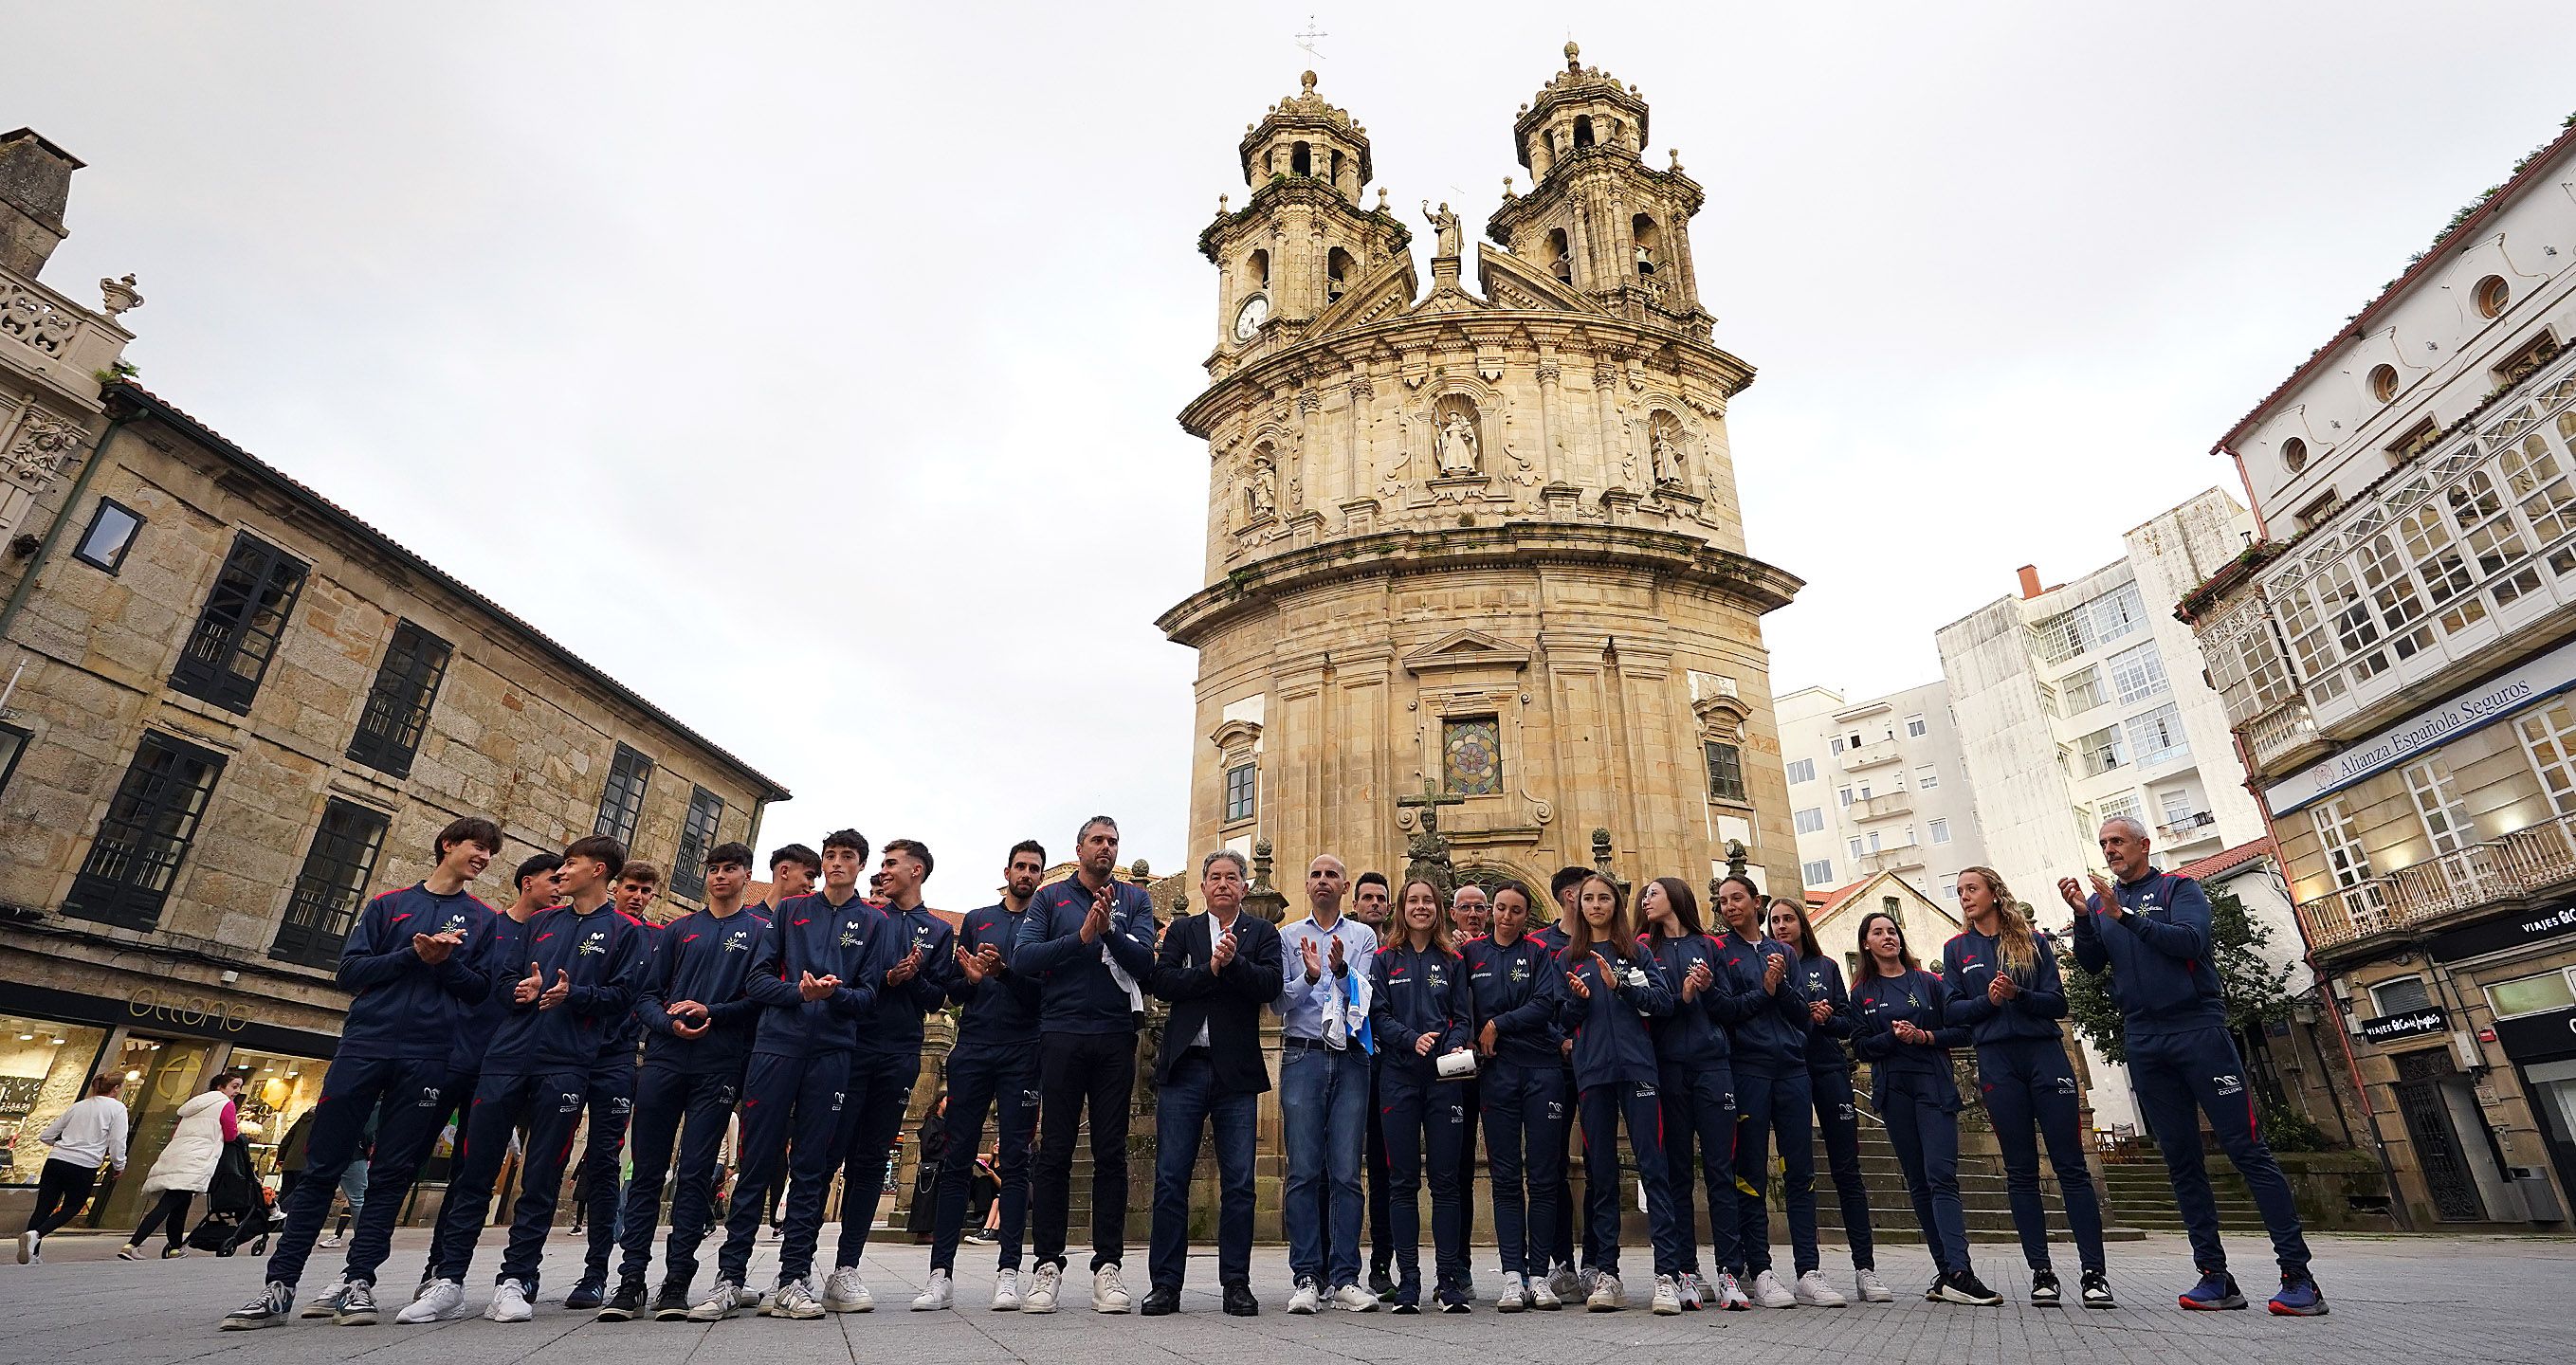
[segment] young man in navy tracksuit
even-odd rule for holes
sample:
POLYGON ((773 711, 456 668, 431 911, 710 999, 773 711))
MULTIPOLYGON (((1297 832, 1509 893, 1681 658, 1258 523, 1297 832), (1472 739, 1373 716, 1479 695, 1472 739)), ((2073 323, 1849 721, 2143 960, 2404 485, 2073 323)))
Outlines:
POLYGON ((2255 1100, 2227 1025, 2221 984, 2213 963, 2210 905, 2197 882, 2152 869, 2145 827, 2130 817, 2116 817, 2100 826, 2100 845, 2118 885, 2094 875, 2089 899, 2073 878, 2060 880, 2061 894, 2074 911, 2074 954, 2083 970, 2110 973, 2110 990, 2122 1013, 2127 1062, 2149 1126, 2162 1152, 2202 1280, 2178 1299, 2188 1309, 2243 1308, 2247 1303, 2228 1271, 2199 1135, 2198 1116, 2205 1114, 2228 1157, 2248 1184, 2272 1239, 2283 1282, 2268 1308, 2280 1316, 2312 1316, 2328 1311, 2315 1279, 2292 1193, 2258 1127, 2255 1100))
POLYGON ((920 1069, 925 1013, 945 1006, 956 974, 953 928, 922 903, 921 888, 935 866, 930 851, 918 840, 896 839, 886 844, 878 876, 887 900, 888 939, 883 950, 890 963, 881 979, 873 1017, 861 1025, 852 1057, 843 1120, 843 1187, 837 1255, 821 1301, 828 1312, 866 1312, 875 1305, 858 1267, 880 1200, 895 1137, 900 1131, 920 1069))
MULTIPOLYGON (((561 1180, 603 1039, 632 1008, 648 948, 644 932, 609 905, 610 884, 625 860, 617 840, 594 835, 567 847, 560 885, 568 903, 539 914, 527 927, 527 967, 509 983, 510 1013, 496 1033, 455 1158, 456 1169, 441 1211, 446 1250, 431 1287, 398 1317, 406 1323, 430 1322, 456 1315, 493 1187, 516 1127, 528 1128, 521 1187, 487 1319, 506 1322, 530 1320, 544 1241, 556 1211, 561 1180)), ((514 972, 496 968, 496 988, 514 972)))
MULTIPOLYGON (((526 858, 514 871, 515 899, 495 915, 492 941, 494 984, 483 1000, 473 1006, 453 1036, 438 1103, 439 1113, 422 1145, 419 1161, 426 1164, 442 1135, 453 1125, 450 1159, 451 1179, 456 1166, 456 1150, 463 1142, 487 1053, 510 1009, 516 964, 526 962, 527 924, 559 902, 558 886, 563 857, 548 851, 526 858)), ((414 1298, 430 1289, 446 1250, 445 1220, 436 1220, 414 1298)), ((305 1314, 319 1316, 310 1305, 305 1314)))
POLYGON ((729 841, 706 854, 705 907, 658 930, 634 1014, 645 1027, 644 1059, 637 1075, 632 1123, 633 1171, 622 1209, 620 1284, 600 1311, 602 1320, 625 1321, 647 1313, 646 1279, 665 1180, 676 1144, 679 1152, 663 1283, 648 1308, 658 1321, 686 1318, 699 1248, 707 1231, 714 1171, 741 1086, 761 1005, 746 994, 749 975, 770 921, 742 907, 753 854, 747 845, 729 841))
MULTIPOLYGON (((1735 1175, 1749 1197, 1738 1198, 1738 1234, 1745 1265, 1729 1268, 1753 1303, 1764 1308, 1791 1308, 1798 1301, 1773 1272, 1765 1191, 1773 1135, 1778 1138, 1793 1245, 1799 1259, 1816 1257, 1813 1191, 1812 1097, 1808 1079, 1805 1039, 1810 1016, 1801 981, 1791 969, 1796 952, 1768 935, 1766 902, 1748 878, 1732 875, 1720 883, 1719 904, 1728 929, 1717 938, 1725 974, 1719 985, 1735 997, 1730 1055, 1739 1119, 1735 1175)), ((1818 1268, 1811 1260, 1800 1271, 1818 1268)))
POLYGON ((1492 934, 1461 945, 1482 1064, 1481 1099, 1503 1279, 1495 1306, 1502 1313, 1562 1306, 1546 1283, 1548 1263, 1529 1254, 1529 1247, 1554 1245, 1557 1221, 1568 1214, 1556 1201, 1565 1161, 1569 1097, 1561 1076, 1563 1034, 1559 1025, 1561 973, 1552 950, 1526 930, 1530 894, 1516 882, 1492 890, 1492 934))
POLYGON ((689 1313, 689 1321, 716 1322, 760 1300, 744 1283, 770 1186, 792 1162, 776 1287, 763 1311, 773 1317, 809 1320, 825 1315, 809 1278, 829 1186, 839 1163, 850 1059, 862 1024, 875 1018, 876 993, 891 962, 886 950, 894 938, 885 916, 861 899, 857 886, 870 845, 856 830, 844 829, 827 836, 822 847, 822 890, 781 903, 746 978, 746 993, 762 1005, 745 1074, 739 1158, 716 1285, 689 1313))
POLYGON ((1115 880, 1119 833, 1114 819, 1095 815, 1077 832, 1077 875, 1037 891, 1023 920, 1020 951, 1013 967, 1038 979, 1040 994, 1040 1137, 1032 1184, 1032 1241, 1038 1268, 1020 1312, 1054 1313, 1063 1280, 1073 1151, 1086 1106, 1090 1113, 1093 1164, 1093 1308, 1100 1313, 1128 1313, 1132 1304, 1121 1275, 1128 1190, 1127 1130, 1135 1079, 1136 1032, 1145 1001, 1140 987, 1155 971, 1156 926, 1145 889, 1115 880))
POLYGON ((993 1111, 998 1143, 999 1260, 992 1310, 1013 1311, 1019 1307, 1018 1279, 1027 1206, 1029 1158, 1038 1115, 1038 992, 1036 980, 1015 968, 1021 924, 1047 865, 1044 847, 1027 839, 1009 851, 1003 901, 968 913, 957 933, 954 955, 958 970, 949 994, 962 1007, 946 1067, 946 1135, 937 1178, 930 1277, 912 1308, 931 1312, 952 1306, 955 1252, 962 1233, 973 1167, 981 1150, 987 1110, 993 1111))
POLYGON ((361 1209, 345 1269, 327 1298, 340 1325, 372 1324, 378 1318, 371 1287, 388 1250, 394 1217, 443 1114, 437 1102, 451 1040, 472 1010, 492 989, 494 912, 466 890, 502 845, 499 827, 489 820, 470 817, 451 823, 435 840, 436 867, 417 885, 378 896, 364 908, 345 942, 335 980, 355 993, 313 1117, 304 1176, 287 1204, 279 1246, 267 1265, 263 1295, 225 1318, 227 1331, 281 1325, 292 1307, 295 1289, 342 1175, 375 1127, 374 1197, 361 1209))
MULTIPOLYGON (((599 1310, 604 1303, 610 1257, 616 1247, 621 1203, 620 1171, 638 1083, 638 1053, 645 1029, 640 1017, 630 1009, 604 1037, 585 1098, 587 1125, 581 1169, 587 1172, 586 1182, 577 1179, 577 1195, 585 1206, 576 1210, 576 1226, 585 1215, 590 1222, 584 1273, 564 1302, 571 1311, 599 1310)), ((645 934, 648 960, 660 933, 646 913, 662 886, 659 868, 632 859, 620 872, 612 893, 612 908, 645 934)))

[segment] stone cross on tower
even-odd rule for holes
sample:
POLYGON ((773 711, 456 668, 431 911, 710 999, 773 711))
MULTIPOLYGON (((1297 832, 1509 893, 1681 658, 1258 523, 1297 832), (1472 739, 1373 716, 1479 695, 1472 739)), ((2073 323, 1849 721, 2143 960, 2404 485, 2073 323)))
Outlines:
POLYGON ((1427 836, 1437 836, 1437 810, 1439 806, 1463 804, 1464 796, 1444 792, 1427 775, 1424 780, 1424 790, 1421 795, 1396 798, 1395 804, 1400 807, 1419 808, 1422 833, 1427 836))
POLYGON ((1418 877, 1428 880, 1438 888, 1444 903, 1456 885, 1456 874, 1450 859, 1447 840, 1437 830, 1437 811, 1440 806, 1462 804, 1466 798, 1442 790, 1426 775, 1422 795, 1396 798, 1398 807, 1419 808, 1421 831, 1409 842, 1407 880, 1418 877))

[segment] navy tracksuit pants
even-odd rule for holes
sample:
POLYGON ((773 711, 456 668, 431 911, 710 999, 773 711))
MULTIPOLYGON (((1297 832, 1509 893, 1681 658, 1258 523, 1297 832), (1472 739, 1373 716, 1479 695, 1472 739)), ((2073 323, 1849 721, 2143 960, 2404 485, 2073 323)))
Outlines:
POLYGON ((715 1166, 742 1086, 740 1073, 687 1074, 677 1067, 648 1065, 638 1071, 632 1121, 633 1171, 622 1209, 620 1281, 641 1280, 647 1275, 666 1177, 673 1181, 670 1230, 665 1249, 665 1282, 686 1288, 697 1274, 697 1251, 707 1233, 715 1166), (675 1143, 679 1151, 676 1173, 672 1166, 675 1143))
POLYGON ((1586 1165, 1585 1264, 1614 1276, 1619 1270, 1620 1204, 1624 1189, 1619 1152, 1619 1126, 1624 1119, 1645 1199, 1655 1274, 1678 1274, 1687 1253, 1673 1204, 1662 1138, 1662 1108, 1657 1085, 1623 1081, 1592 1086, 1581 1093, 1580 1106, 1586 1165))
POLYGON ((1709 1197, 1709 1221, 1716 1265, 1722 1270, 1740 1266, 1742 1258, 1734 1170, 1737 1116, 1731 1067, 1723 1062, 1660 1062, 1660 1102, 1668 1182, 1681 1252, 1679 1270, 1700 1274, 1697 1214, 1693 1190, 1695 1175, 1704 1177, 1709 1197))
POLYGON ((1828 1167, 1835 1186, 1854 1269, 1874 1269, 1874 1246, 1867 1191, 1859 1159, 1859 1130, 1851 1072, 1849 1068, 1810 1069, 1810 1083, 1817 1128, 1826 1149, 1828 1167))
MULTIPOLYGON (((552 1223, 589 1080, 587 1069, 482 1075, 456 1146, 453 1172, 440 1218, 441 1253, 434 1276, 461 1282, 471 1265, 499 1171, 507 1155, 513 1131, 523 1125, 528 1130, 520 1176, 520 1186, 498 1279, 517 1278, 535 1295, 544 1240, 552 1223)), ((308 1172, 307 1184, 329 1188, 308 1172)))
POLYGON ((1460 1215, 1459 1130, 1467 1121, 1464 1089, 1454 1084, 1424 1083, 1391 1066, 1381 1072, 1380 1119, 1388 1160, 1388 1200, 1397 1283, 1397 1304, 1420 1303, 1419 1235, 1420 1223, 1419 1200, 1427 1166, 1431 1198, 1436 1288, 1462 1287, 1469 1271, 1460 1215))
POLYGON ((637 1087, 637 1067, 631 1047, 613 1059, 603 1060, 593 1069, 584 1098, 589 1120, 584 1147, 583 1165, 589 1176, 584 1214, 588 1221, 585 1280, 603 1282, 615 1246, 621 1193, 620 1169, 637 1087))
POLYGON ((1934 1083, 1923 1078, 1899 1076, 1887 1082, 1881 1101, 1881 1115, 1896 1153, 1922 1233, 1942 1272, 1969 1269, 1970 1260, 1957 1172, 1958 1137, 1955 1107, 1934 1093, 1934 1083))
POLYGON ((2181 1033, 2128 1038, 2127 1059, 2144 1114, 2164 1158, 2198 1268, 2205 1272, 2225 1272, 2226 1262, 2199 1132, 2198 1117, 2205 1113, 2221 1146, 2247 1184, 2270 1233, 2278 1263, 2285 1273, 2306 1274, 2310 1258, 2291 1190, 2267 1144, 2260 1137, 2253 1093, 2232 1039, 2222 1028, 2209 1027, 2181 1033))
POLYGON ((777 1283, 805 1278, 811 1270, 829 1183, 838 1164, 849 1054, 833 1050, 804 1058, 754 1054, 748 1063, 743 1088, 741 1142, 724 1243, 719 1252, 719 1279, 742 1285, 772 1184, 789 1180, 777 1283))
POLYGON ((2008 1200, 2028 1265, 2037 1270, 2051 1265, 2039 1178, 2039 1145, 2043 1137, 2062 1195, 2068 1220, 2085 1272, 2106 1269, 2099 1199, 2078 1128, 2078 1087, 2061 1041, 2053 1039, 2015 1039, 1976 1048, 1980 1089, 2006 1169, 2008 1200))
POLYGON ((1029 1173, 1039 1102, 1039 1077, 1034 1046, 1013 1050, 989 1046, 953 1051, 947 1063, 947 1137, 938 1172, 931 1268, 953 1272, 955 1254, 962 1232, 974 1164, 981 1151, 987 1110, 994 1111, 998 1150, 999 1206, 999 1268, 1017 1271, 1020 1267, 1029 1191, 1029 1173))
POLYGON ((1543 1249, 1554 1244, 1558 1225, 1570 1214, 1558 1200, 1564 1179, 1568 1096, 1562 1085, 1561 1069, 1551 1063, 1532 1065, 1499 1058, 1488 1062, 1480 1084, 1490 1181, 1502 1267, 1506 1274, 1546 1274, 1549 1269, 1543 1249))
POLYGON ((1734 1072, 1739 1123, 1734 1174, 1751 1195, 1738 1199, 1738 1230, 1745 1263, 1737 1271, 1756 1275, 1773 1267, 1766 1198, 1771 1138, 1777 1134, 1784 1171, 1784 1192, 1798 1273, 1819 1268, 1813 1184, 1812 1094, 1808 1072, 1802 1067, 1778 1077, 1738 1067, 1734 1072))
POLYGON ((371 1284, 388 1253, 393 1225, 422 1158, 443 1125, 444 1111, 438 1102, 446 1071, 444 1060, 342 1059, 330 1063, 314 1113, 305 1173, 284 1203, 285 1226, 266 1270, 266 1279, 297 1285, 342 1175, 357 1157, 371 1116, 377 1119, 377 1140, 369 1174, 376 1197, 365 1200, 359 1210, 344 1273, 349 1280, 371 1284))
MULTIPOLYGON (((1374 1120, 1365 1125, 1363 1152, 1371 1269, 1382 1272, 1390 1271, 1394 1252, 1392 1225, 1388 1201, 1388 1163, 1382 1124, 1374 1120)), ((1382 1110, 1380 1061, 1374 1054, 1369 1058, 1370 1078, 1368 1110, 1373 1116, 1382 1110)), ((1322 1226, 1330 1226, 1332 1190, 1328 1180, 1319 1187, 1322 1226)))
MULTIPOLYGON (((450 1189, 462 1166, 462 1151, 474 1095, 479 1085, 480 1071, 460 1072, 450 1069, 440 1087, 437 1115, 421 1144, 416 1171, 434 1155, 437 1142, 451 1122, 455 1125, 449 1168, 450 1189)), ((435 1278, 445 1250, 447 1220, 442 1216, 433 1223, 430 1244, 421 1277, 424 1282, 435 1278)))
POLYGON ((894 1142, 901 1129, 920 1067, 918 1050, 900 1054, 856 1053, 851 1057, 843 1122, 843 1189, 836 1266, 858 1265, 882 1197, 894 1142))

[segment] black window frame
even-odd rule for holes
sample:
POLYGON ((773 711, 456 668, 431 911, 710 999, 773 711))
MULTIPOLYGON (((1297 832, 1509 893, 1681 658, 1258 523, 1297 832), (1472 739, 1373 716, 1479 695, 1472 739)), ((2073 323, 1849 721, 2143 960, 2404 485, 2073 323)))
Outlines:
POLYGON ((378 809, 331 797, 317 823, 269 954, 274 959, 329 969, 337 964, 349 933, 362 909, 390 829, 390 815, 378 809))
POLYGON ((1257 763, 1247 761, 1227 767, 1225 774, 1225 814, 1222 823, 1229 825, 1258 818, 1258 788, 1257 763), (1243 778, 1239 807, 1236 779, 1239 775, 1243 778))
POLYGON ((1709 792, 1711 799, 1741 804, 1749 801, 1744 784, 1740 745, 1708 738, 1704 743, 1704 752, 1708 773, 1709 792))
POLYGON ((33 731, 20 726, 0 722, 0 735, 15 736, 16 743, 4 760, 0 760, 0 793, 5 793, 16 767, 33 741, 33 731))
POLYGON ((120 572, 122 564, 149 521, 139 512, 114 498, 100 497, 93 509, 92 517, 73 548, 72 558, 114 576, 120 572), (134 524, 112 558, 102 560, 89 553, 89 543, 98 532, 101 520, 110 508, 130 519, 134 524))
POLYGON ((345 757, 399 778, 408 776, 423 739, 445 671, 454 656, 454 645, 408 619, 398 619, 345 757), (398 725, 392 718, 398 713, 404 718, 398 725))
POLYGON ((97 826, 61 912, 66 916, 145 931, 155 928, 221 779, 228 758, 224 754, 158 731, 146 731, 97 826), (183 789, 171 784, 185 763, 204 770, 183 789), (179 817, 177 832, 154 832, 163 816, 176 811, 179 817), (167 770, 157 774, 147 768, 146 758, 157 754, 168 758, 167 770), (181 791, 194 792, 193 809, 167 798, 181 791), (118 843, 110 843, 111 830, 121 826, 129 833, 118 843), (154 851, 143 847, 148 838, 170 846, 154 851), (158 868, 157 886, 149 873, 158 868))
POLYGON ((608 835, 632 851, 633 840, 655 765, 652 759, 621 741, 616 745, 610 772, 604 780, 593 831, 594 835, 608 835), (631 796, 622 794, 621 788, 631 784, 631 796), (622 824, 616 817, 623 814, 622 824))
POLYGON ((693 899, 703 899, 706 887, 705 858, 716 842, 726 804, 719 794, 693 784, 688 808, 684 818, 671 877, 671 886, 675 894, 693 899))
POLYGON ((169 686, 238 714, 248 714, 269 666, 274 662, 311 566, 287 551, 245 531, 238 534, 173 667, 169 686), (264 634, 266 643, 255 670, 245 676, 236 662, 252 651, 246 647, 264 634), (270 612, 258 603, 283 587, 274 604, 274 630, 257 631, 258 618, 270 612))

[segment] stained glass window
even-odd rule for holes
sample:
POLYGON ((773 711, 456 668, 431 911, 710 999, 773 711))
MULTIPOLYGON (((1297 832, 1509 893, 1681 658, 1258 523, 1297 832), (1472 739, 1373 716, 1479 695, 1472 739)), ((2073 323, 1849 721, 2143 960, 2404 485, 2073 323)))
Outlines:
POLYGON ((1489 716, 1446 720, 1443 745, 1446 791, 1451 794, 1465 796, 1492 795, 1502 792, 1502 778, 1498 719, 1489 716))

